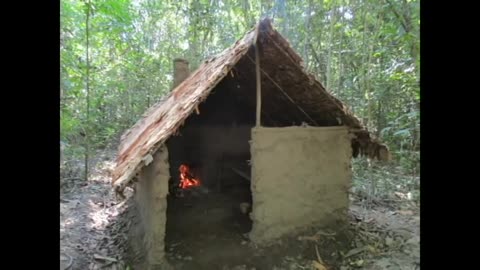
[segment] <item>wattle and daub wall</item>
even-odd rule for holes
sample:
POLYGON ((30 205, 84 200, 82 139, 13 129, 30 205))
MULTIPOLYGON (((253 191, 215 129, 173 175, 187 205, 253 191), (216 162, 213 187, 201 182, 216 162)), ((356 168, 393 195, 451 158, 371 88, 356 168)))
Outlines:
POLYGON ((138 210, 137 223, 130 229, 130 242, 134 253, 140 252, 144 253, 144 256, 138 256, 146 259, 141 262, 137 262, 139 269, 166 269, 167 265, 165 259, 164 245, 166 218, 168 187, 169 174, 168 151, 165 145, 154 154, 152 162, 147 166, 143 168, 139 176, 139 180, 136 184, 135 201, 138 210))
POLYGON ((285 128, 253 128, 252 133, 252 143, 251 147, 252 163, 252 182, 251 186, 253 202, 253 210, 251 214, 253 226, 250 236, 251 240, 257 243, 266 243, 277 238, 300 229, 314 225, 328 226, 344 220, 348 206, 348 191, 351 181, 351 173, 350 164, 352 152, 348 132, 345 127, 287 127, 285 128))

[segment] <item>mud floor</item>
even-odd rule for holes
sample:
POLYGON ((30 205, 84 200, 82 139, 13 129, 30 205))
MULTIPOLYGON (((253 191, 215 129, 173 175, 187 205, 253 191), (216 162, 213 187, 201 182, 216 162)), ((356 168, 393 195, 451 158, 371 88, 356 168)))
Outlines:
POLYGON ((251 222, 248 217, 248 213, 243 214, 240 209, 240 200, 233 199, 229 194, 209 193, 195 197, 191 196, 182 198, 170 198, 168 203, 166 235, 166 246, 167 256, 176 269, 222 269, 226 262, 235 265, 243 262, 247 258, 252 255, 246 247, 247 242, 244 234, 251 230, 251 222))

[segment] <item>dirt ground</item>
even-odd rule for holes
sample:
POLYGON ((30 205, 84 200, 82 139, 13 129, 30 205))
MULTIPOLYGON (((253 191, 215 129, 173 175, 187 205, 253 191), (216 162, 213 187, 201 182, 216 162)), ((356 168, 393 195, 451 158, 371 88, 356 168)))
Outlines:
MULTIPOLYGON (((371 202, 367 204, 355 196, 352 196, 350 215, 350 227, 342 232, 336 233, 318 228, 313 228, 301 234, 283 238, 269 247, 259 248, 252 245, 243 234, 249 230, 250 223, 235 206, 219 195, 210 195, 207 199, 203 198, 201 205, 194 202, 174 204, 178 211, 168 216, 166 243, 167 258, 174 269, 205 269, 236 270, 325 269, 367 269, 371 270, 392 269, 419 269, 419 243, 420 239, 419 224, 419 207, 410 201, 371 202)), ((133 269, 125 262, 126 238, 126 231, 129 226, 128 201, 118 201, 111 188, 110 179, 110 172, 113 167, 114 151, 107 151, 96 158, 92 175, 88 183, 74 177, 67 177, 61 183, 60 214, 60 269, 133 269)))

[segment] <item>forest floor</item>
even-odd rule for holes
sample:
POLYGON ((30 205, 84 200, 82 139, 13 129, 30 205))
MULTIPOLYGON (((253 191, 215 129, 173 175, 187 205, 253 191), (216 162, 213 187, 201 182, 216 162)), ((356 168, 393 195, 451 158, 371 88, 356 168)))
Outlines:
MULTIPOLYGON (((228 261, 217 260, 215 267, 204 269, 239 270, 273 270, 314 269, 318 270, 329 269, 367 269, 371 270, 392 269, 419 269, 420 251, 419 206, 406 198, 388 201, 368 200, 368 202, 353 194, 350 211, 350 226, 343 235, 334 235, 321 229, 279 240, 274 246, 262 249, 254 247, 240 238, 237 247, 231 245, 222 247, 217 245, 211 248, 205 245, 203 252, 214 258, 220 256, 219 251, 228 255, 228 261)), ((60 269, 88 270, 93 269, 132 269, 125 265, 123 256, 126 246, 126 229, 130 225, 126 214, 129 202, 117 200, 111 187, 110 174, 114 164, 114 151, 106 151, 99 154, 93 159, 91 176, 88 182, 76 177, 80 170, 73 170, 68 175, 64 174, 61 184, 60 213, 60 269)), ((167 257, 175 269, 203 269, 199 258, 185 254, 185 250, 179 251, 172 244, 167 249, 167 257)))

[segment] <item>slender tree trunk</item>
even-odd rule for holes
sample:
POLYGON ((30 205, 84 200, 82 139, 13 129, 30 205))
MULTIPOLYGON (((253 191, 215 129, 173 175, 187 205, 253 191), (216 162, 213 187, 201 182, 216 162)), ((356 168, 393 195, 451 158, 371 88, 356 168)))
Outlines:
POLYGON ((363 55, 362 53, 361 72, 361 88, 363 88, 364 97, 366 102, 367 110, 366 114, 365 111, 363 115, 365 121, 364 125, 365 124, 368 129, 370 122, 370 98, 367 79, 367 73, 368 67, 366 63, 366 56, 367 58, 366 52, 368 47, 367 40, 367 6, 365 3, 363 6, 363 30, 362 45, 362 49, 363 55))
MULTIPOLYGON (((383 18, 380 14, 380 16, 376 18, 376 21, 374 26, 373 33, 369 39, 369 45, 367 53, 368 57, 367 64, 367 68, 371 71, 372 60, 372 56, 375 50, 375 41, 379 39, 380 31, 383 20, 383 18)), ((378 106, 377 107, 377 114, 379 117, 374 117, 375 109, 375 102, 371 97, 368 105, 369 107, 369 118, 371 121, 372 127, 375 123, 375 125, 377 132, 378 137, 383 127, 382 126, 380 116, 381 112, 381 106, 380 102, 377 102, 378 106), (372 123, 374 118, 376 118, 376 122, 372 123)), ((369 74, 367 80, 367 87, 368 91, 376 92, 371 85, 372 81, 369 74)), ((373 70, 370 72, 374 73, 377 71, 373 70)), ((378 96, 377 99, 378 101, 378 96)))
POLYGON ((198 12, 199 14, 200 5, 199 1, 192 1, 190 8, 189 16, 190 26, 189 24, 190 31, 187 32, 187 38, 189 42, 189 54, 190 56, 188 60, 191 64, 192 68, 195 69, 198 67, 198 59, 200 55, 198 45, 198 34, 197 30, 199 26, 199 17, 198 12))
POLYGON ((385 125, 384 125, 382 104, 381 99, 378 99, 377 104, 377 127, 376 136, 379 138, 383 129, 385 125))
POLYGON ((250 9, 251 9, 250 5, 249 0, 244 0, 243 4, 243 8, 245 24, 245 29, 248 29, 252 28, 255 24, 255 19, 251 16, 250 9))
MULTIPOLYGON (((317 69, 319 77, 319 79, 325 83, 326 83, 326 68, 323 68, 325 64, 324 57, 321 57, 322 52, 323 48, 322 49, 323 29, 324 27, 323 22, 322 24, 318 26, 320 30, 318 34, 318 46, 317 50, 314 50, 314 49, 311 43, 310 42, 311 48, 312 54, 313 54, 318 63, 317 69)), ((324 16, 324 9, 323 0, 319 2, 318 12, 320 17, 323 18, 324 16)))
MULTIPOLYGON (((346 10, 344 9, 343 8, 340 14, 340 19, 339 19, 342 25, 342 29, 340 33, 340 40, 338 48, 339 53, 338 56, 338 82, 336 90, 337 93, 342 93, 343 81, 343 64, 342 60, 343 52, 342 54, 343 44, 343 35, 344 37, 343 29, 344 17, 346 10)), ((343 2, 344 1, 340 0, 340 6, 344 7, 343 6, 343 2)))
POLYGON ((280 12, 283 20, 282 25, 283 32, 286 37, 289 38, 290 36, 289 37, 288 19, 286 4, 286 1, 284 0, 278 0, 279 7, 281 10, 280 12))
POLYGON ((89 38, 90 32, 89 34, 90 12, 90 0, 86 4, 86 93, 86 113, 85 136, 85 156, 84 165, 85 181, 88 181, 89 165, 88 167, 90 144, 89 139, 90 111, 90 87, 89 83, 90 77, 90 71, 89 48, 89 38))
POLYGON ((305 69, 308 70, 309 70, 310 63, 308 50, 310 30, 310 19, 313 5, 312 0, 309 0, 309 1, 306 18, 305 21, 305 32, 304 41, 303 56, 305 63, 305 69))
POLYGON ((332 45, 334 33, 334 28, 336 17, 336 6, 332 4, 331 12, 329 36, 328 47, 329 45, 328 52, 327 60, 326 89, 331 91, 330 87, 331 88, 333 82, 332 77, 332 68, 331 70, 332 62, 332 55, 333 45, 332 45))

